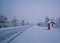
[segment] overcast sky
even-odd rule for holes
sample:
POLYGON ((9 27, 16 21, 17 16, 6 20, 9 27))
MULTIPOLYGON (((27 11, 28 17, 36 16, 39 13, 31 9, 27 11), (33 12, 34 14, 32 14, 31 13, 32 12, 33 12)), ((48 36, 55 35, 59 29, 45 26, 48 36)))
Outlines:
POLYGON ((14 17, 15 16, 18 20, 22 20, 29 21, 35 23, 41 21, 43 21, 46 16, 48 16, 50 18, 55 17, 55 18, 60 16, 60 1, 58 0, 34 0, 36 1, 32 0, 0 0, 0 10, 2 7, 2 11, 1 9, 0 12, 1 12, 5 15, 6 15, 10 18, 14 17))

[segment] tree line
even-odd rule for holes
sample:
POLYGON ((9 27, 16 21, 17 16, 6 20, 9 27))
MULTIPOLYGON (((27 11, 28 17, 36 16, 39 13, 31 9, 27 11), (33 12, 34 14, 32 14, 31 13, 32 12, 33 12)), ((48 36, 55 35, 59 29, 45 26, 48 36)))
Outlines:
POLYGON ((41 22, 37 23, 38 26, 47 27, 49 21, 50 22, 55 22, 54 28, 55 27, 56 28, 60 28, 60 17, 56 18, 50 18, 47 16, 46 15, 44 22, 41 22))
POLYGON ((13 16, 13 19, 9 21, 7 16, 1 15, 0 16, 0 28, 6 27, 17 26, 22 26, 29 25, 29 22, 25 22, 25 20, 18 21, 15 16, 14 18, 13 16))

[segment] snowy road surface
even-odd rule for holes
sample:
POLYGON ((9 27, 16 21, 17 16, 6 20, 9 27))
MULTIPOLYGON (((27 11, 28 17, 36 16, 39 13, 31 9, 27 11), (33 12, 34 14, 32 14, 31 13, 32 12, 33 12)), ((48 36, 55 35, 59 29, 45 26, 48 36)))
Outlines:
POLYGON ((24 26, 22 27, 18 27, 10 29, 0 29, 0 43, 6 43, 10 40, 11 41, 10 39, 12 39, 10 38, 19 32, 20 33, 21 33, 26 30, 27 30, 29 26, 24 26))
POLYGON ((44 27, 33 26, 31 27, 26 31, 20 35, 10 42, 11 43, 60 43, 60 29, 54 29, 48 30, 46 29, 48 28, 44 27))

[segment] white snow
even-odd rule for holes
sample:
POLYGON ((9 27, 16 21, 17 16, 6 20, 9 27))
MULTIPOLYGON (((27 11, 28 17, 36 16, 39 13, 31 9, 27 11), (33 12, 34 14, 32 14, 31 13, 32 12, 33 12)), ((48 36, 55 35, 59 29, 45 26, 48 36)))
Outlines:
POLYGON ((6 43, 13 38, 16 38, 14 37, 18 35, 19 34, 20 34, 26 30, 31 26, 29 25, 27 26, 19 26, 15 27, 5 28, 0 29, 0 43, 6 43))
POLYGON ((13 40, 9 43, 60 43, 60 29, 55 29, 47 30, 47 27, 43 27, 33 26, 31 27, 26 31, 13 40))
MULTIPOLYGON (((25 26, 19 26, 13 27, 14 26, 10 27, 0 28, 0 33, 4 32, 5 31, 13 29, 20 28, 27 27, 25 26)), ((27 28, 29 26, 28 24, 27 28)))

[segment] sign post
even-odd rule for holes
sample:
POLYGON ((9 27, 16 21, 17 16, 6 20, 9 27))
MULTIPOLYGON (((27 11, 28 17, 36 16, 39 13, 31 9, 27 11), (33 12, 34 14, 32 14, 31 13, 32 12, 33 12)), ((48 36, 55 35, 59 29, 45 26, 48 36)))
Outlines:
POLYGON ((50 30, 50 23, 48 23, 48 30, 50 30))

